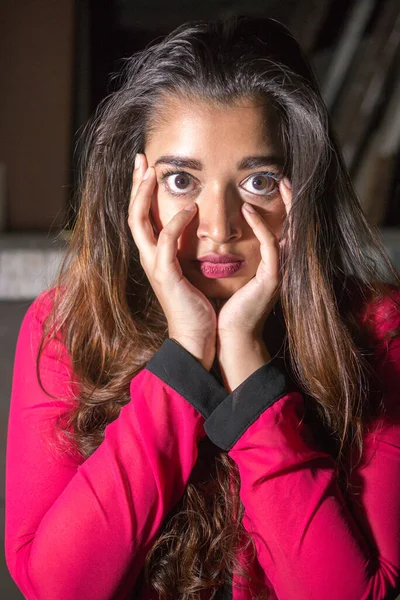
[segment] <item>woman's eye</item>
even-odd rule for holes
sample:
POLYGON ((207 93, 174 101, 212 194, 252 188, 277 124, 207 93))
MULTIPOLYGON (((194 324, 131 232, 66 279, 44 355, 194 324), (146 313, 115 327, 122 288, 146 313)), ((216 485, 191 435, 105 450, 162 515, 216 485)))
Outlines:
POLYGON ((279 187, 279 179, 277 174, 269 172, 265 172, 249 176, 246 181, 250 181, 250 189, 247 188, 246 191, 259 196, 272 196, 278 191, 279 187))
MULTIPOLYGON (((193 188, 193 176, 186 172, 166 171, 161 176, 161 183, 168 193, 175 196, 180 196, 189 195, 195 192, 193 188)), ((278 173, 264 172, 249 176, 244 182, 251 181, 250 188, 242 188, 250 194, 260 196, 273 196, 279 189, 279 179, 278 173)))
POLYGON ((164 187, 169 193, 173 195, 182 196, 190 193, 194 190, 187 189, 188 181, 192 181, 192 177, 189 173, 183 172, 166 171, 162 174, 161 178, 161 182, 164 187))

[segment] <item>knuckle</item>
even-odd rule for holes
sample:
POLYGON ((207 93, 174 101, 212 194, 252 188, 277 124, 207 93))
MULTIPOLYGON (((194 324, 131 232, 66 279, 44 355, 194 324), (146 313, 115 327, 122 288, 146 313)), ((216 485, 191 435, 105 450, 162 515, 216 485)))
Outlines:
POLYGON ((146 172, 144 172, 141 179, 140 180, 138 185, 139 189, 144 190, 146 190, 145 194, 146 192, 147 194, 147 188, 150 187, 151 182, 152 184, 152 180, 151 177, 152 173, 149 174, 151 175, 146 178, 148 179, 145 179, 143 178, 146 172))
POLYGON ((131 234, 131 236, 136 246, 137 246, 136 233, 134 229, 132 224, 128 222, 128 226, 131 234))
POLYGON ((167 227, 164 227, 161 231, 159 235, 159 237, 162 239, 160 240, 168 239, 172 239, 174 236, 173 232, 167 227))
POLYGON ((141 266, 146 273, 147 273, 147 266, 145 261, 141 255, 140 254, 139 261, 141 266))
POLYGON ((150 272, 151 270, 150 265, 148 260, 146 260, 143 254, 139 252, 139 259, 141 267, 142 267, 146 274, 147 277, 150 272))
POLYGON ((158 285, 159 285, 163 282, 164 276, 163 272, 157 266, 153 272, 152 278, 154 282, 158 285))

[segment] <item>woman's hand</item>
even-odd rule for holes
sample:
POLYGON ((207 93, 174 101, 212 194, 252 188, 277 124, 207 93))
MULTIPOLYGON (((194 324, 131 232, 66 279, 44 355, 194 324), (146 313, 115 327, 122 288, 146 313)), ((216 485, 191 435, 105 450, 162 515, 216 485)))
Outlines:
MULTIPOLYGON (((219 340, 226 338, 232 339, 238 336, 242 339, 247 338, 255 340, 261 340, 264 323, 278 299, 280 286, 279 250, 280 245, 278 240, 271 231, 264 220, 258 212, 249 212, 243 207, 243 214, 260 242, 261 260, 255 275, 248 283, 238 290, 227 300, 223 303, 218 314, 217 333, 219 340)), ((280 192, 288 214, 291 205, 292 193, 284 178, 280 183, 280 192)))
MULTIPOLYGON (((243 214, 255 233, 260 242, 260 246, 262 259, 255 276, 244 286, 237 291, 224 303, 219 302, 220 309, 218 314, 217 331, 217 356, 226 389, 231 392, 260 367, 270 361, 271 357, 262 337, 264 323, 279 296, 279 285, 280 281, 279 266, 279 243, 262 218, 258 213, 249 213, 243 208, 243 214)), ((282 180, 280 184, 281 195, 285 205, 287 215, 290 209, 292 196, 290 187, 282 180)))
POLYGON ((199 360, 206 370, 210 370, 214 360, 216 345, 216 314, 212 305, 202 292, 190 283, 184 276, 177 257, 178 240, 184 229, 196 213, 197 206, 193 202, 191 211, 181 209, 161 231, 157 240, 149 214, 156 179, 154 167, 150 167, 148 179, 143 179, 147 165, 147 160, 144 154, 140 154, 140 166, 134 170, 129 209, 128 223, 140 254, 140 262, 161 305, 168 322, 169 337, 175 339, 199 360))

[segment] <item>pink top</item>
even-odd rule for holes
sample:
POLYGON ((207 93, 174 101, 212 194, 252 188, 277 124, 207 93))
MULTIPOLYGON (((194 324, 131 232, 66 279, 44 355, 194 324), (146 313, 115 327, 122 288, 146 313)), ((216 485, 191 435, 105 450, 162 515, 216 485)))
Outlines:
MULTIPOLYGON (((241 478, 241 496, 245 509, 243 524, 254 536, 258 554, 252 568, 263 578, 263 586, 271 589, 271 600, 375 600, 394 597, 400 574, 400 338, 381 343, 380 332, 400 325, 400 314, 384 300, 372 321, 377 336, 376 365, 385 387, 384 413, 365 438, 365 463, 352 474, 356 487, 345 502, 334 475, 334 459, 318 446, 309 427, 301 419, 304 413, 304 395, 291 388, 281 363, 275 358, 260 368, 230 394, 189 352, 169 338, 130 384, 131 401, 123 407, 117 419, 106 427, 104 441, 85 462, 72 453, 57 454, 51 444, 56 419, 66 404, 48 397, 38 385, 35 362, 43 318, 49 308, 50 294, 44 291, 29 307, 21 325, 16 350, 7 443, 6 482, 6 559, 10 573, 27 600, 122 600, 134 597, 147 600, 158 598, 149 590, 135 587, 146 553, 153 544, 165 518, 183 494, 198 455, 198 443, 207 436, 237 463, 241 478)), ((61 341, 52 341, 45 351, 41 371, 45 388, 67 399, 71 396, 71 364, 61 341)), ((250 600, 257 589, 236 587, 239 577, 234 573, 233 600, 250 600)))

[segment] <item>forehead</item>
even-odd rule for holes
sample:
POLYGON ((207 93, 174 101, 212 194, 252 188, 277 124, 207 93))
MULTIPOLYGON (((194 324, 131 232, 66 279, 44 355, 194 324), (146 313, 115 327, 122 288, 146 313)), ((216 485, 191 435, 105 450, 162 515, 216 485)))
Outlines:
POLYGON ((169 149, 173 146, 183 152, 185 148, 195 148, 201 151, 207 149, 209 153, 213 148, 223 152, 226 147, 237 148, 242 153, 247 151, 252 152, 255 148, 272 150, 278 153, 282 153, 282 147, 279 135, 279 115, 276 109, 265 99, 242 99, 228 105, 223 106, 210 102, 166 97, 154 114, 148 133, 146 141, 146 152, 156 149, 160 151, 169 149))

